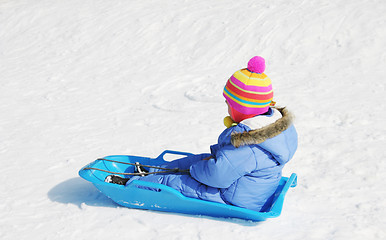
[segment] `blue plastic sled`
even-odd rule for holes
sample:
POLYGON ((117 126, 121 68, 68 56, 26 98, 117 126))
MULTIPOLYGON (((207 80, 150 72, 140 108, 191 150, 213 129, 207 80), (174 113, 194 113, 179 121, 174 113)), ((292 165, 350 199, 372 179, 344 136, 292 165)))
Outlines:
POLYGON ((226 218, 237 218, 255 221, 262 221, 268 218, 278 217, 281 213, 285 196, 289 188, 297 186, 297 176, 294 172, 289 178, 283 176, 276 191, 268 200, 264 207, 265 211, 259 212, 239 207, 191 198, 184 196, 178 191, 165 185, 138 180, 134 180, 126 186, 109 183, 104 182, 104 178, 112 173, 109 173, 98 170, 84 169, 87 168, 95 168, 113 172, 130 173, 134 172, 134 166, 128 165, 123 163, 132 163, 138 162, 147 165, 160 165, 165 162, 164 158, 165 154, 172 154, 188 156, 190 153, 166 150, 155 159, 144 157, 125 155, 118 155, 108 156, 103 159, 112 160, 122 162, 122 163, 113 162, 102 160, 96 160, 83 168, 79 171, 79 175, 83 178, 91 182, 104 194, 118 204, 130 208, 145 209, 170 212, 226 218))

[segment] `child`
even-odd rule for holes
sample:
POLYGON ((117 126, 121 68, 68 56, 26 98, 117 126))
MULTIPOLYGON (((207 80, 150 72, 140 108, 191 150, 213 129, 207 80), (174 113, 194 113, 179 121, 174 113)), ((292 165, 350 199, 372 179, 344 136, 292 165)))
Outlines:
MULTIPOLYGON (((257 55, 248 62, 248 68, 235 72, 226 83, 223 94, 226 100, 229 116, 223 121, 228 128, 221 133, 218 139, 218 143, 210 147, 211 154, 193 155, 167 163, 161 167, 169 168, 190 169, 188 173, 158 174, 153 174, 141 177, 136 175, 129 180, 114 176, 109 176, 105 181, 122 184, 128 183, 136 179, 164 184, 178 190, 185 196, 205 200, 234 205, 257 211, 264 211, 264 205, 267 200, 275 191, 281 178, 281 171, 284 166, 293 156, 297 148, 297 134, 290 115, 285 108, 271 108, 273 94, 271 80, 263 73, 265 69, 265 60, 257 55)), ((161 171, 151 168, 149 172, 161 171)))

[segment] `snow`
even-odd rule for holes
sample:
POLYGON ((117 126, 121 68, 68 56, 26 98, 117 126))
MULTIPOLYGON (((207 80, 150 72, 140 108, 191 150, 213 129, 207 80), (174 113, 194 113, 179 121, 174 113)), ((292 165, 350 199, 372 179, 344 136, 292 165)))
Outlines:
POLYGON ((327 1, 287 0, 260 1, 148 0, 144 1, 72 0, 0 0, 0 152, 2 166, 0 180, 0 239, 219 239, 381 239, 386 239, 386 189, 383 184, 386 168, 385 134, 386 32, 386 2, 381 0, 341 0, 327 1), (266 60, 266 74, 272 79, 276 101, 294 113, 299 137, 299 148, 294 159, 285 167, 283 175, 298 174, 298 186, 288 192, 281 217, 258 223, 130 209, 118 206, 77 175, 79 169, 96 158, 116 154, 124 154, 154 157, 166 149, 198 153, 207 152, 223 129, 222 120, 226 113, 222 90, 227 78, 237 70, 246 67, 249 58, 261 54, 266 60))

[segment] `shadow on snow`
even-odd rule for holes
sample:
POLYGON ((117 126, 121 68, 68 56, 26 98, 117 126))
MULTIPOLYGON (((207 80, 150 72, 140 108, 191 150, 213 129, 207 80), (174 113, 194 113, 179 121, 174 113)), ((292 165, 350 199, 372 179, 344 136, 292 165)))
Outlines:
POLYGON ((54 187, 48 192, 48 196, 51 201, 57 202, 65 204, 73 204, 81 208, 81 205, 84 204, 91 206, 96 206, 111 207, 115 208, 119 206, 110 199, 100 192, 90 183, 79 177, 75 178, 72 178, 60 183, 54 187))

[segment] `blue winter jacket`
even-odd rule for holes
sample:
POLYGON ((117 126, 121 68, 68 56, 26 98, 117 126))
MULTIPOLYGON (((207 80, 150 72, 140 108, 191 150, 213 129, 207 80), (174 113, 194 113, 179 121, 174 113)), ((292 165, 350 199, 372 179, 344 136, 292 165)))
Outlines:
POLYGON ((242 122, 237 125, 224 130, 218 139, 218 144, 212 145, 210 155, 206 154, 194 155, 167 163, 162 167, 185 169, 190 169, 190 174, 149 175, 144 177, 133 177, 129 182, 136 179, 164 184, 176 189, 186 196, 205 200, 229 204, 258 211, 264 210, 264 205, 267 200, 275 191, 280 181, 282 168, 293 156, 297 148, 297 133, 292 123, 290 114, 284 109, 271 109, 268 115, 261 116, 255 121, 270 119, 275 115, 277 120, 267 125, 254 130, 246 123, 242 122), (211 156, 210 160, 201 160, 207 156, 211 156))

